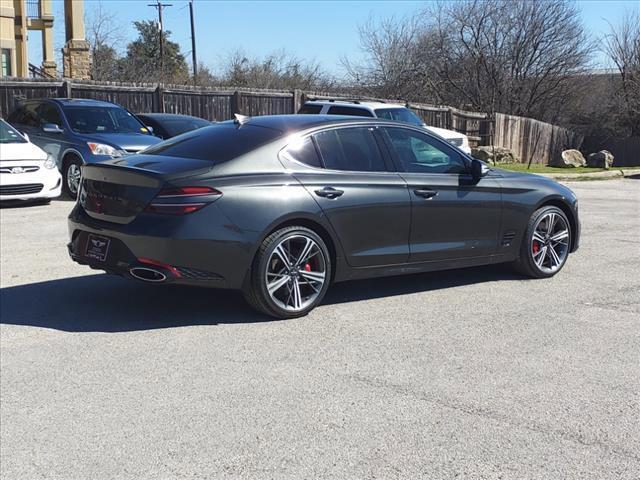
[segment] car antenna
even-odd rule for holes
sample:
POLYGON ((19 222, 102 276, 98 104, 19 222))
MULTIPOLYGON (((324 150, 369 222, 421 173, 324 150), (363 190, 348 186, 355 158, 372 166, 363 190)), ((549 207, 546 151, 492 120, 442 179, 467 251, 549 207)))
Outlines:
POLYGON ((234 117, 235 117, 234 122, 236 125, 240 126, 244 124, 250 120, 251 118, 252 117, 243 115, 236 113, 235 112, 234 117))

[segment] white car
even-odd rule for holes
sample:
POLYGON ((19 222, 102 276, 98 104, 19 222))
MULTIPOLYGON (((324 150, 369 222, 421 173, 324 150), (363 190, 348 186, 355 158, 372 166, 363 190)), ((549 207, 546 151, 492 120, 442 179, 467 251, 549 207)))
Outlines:
POLYGON ((0 119, 0 201, 11 200, 27 200, 36 199, 49 200, 61 195, 62 179, 57 167, 55 160, 41 149, 33 144, 26 138, 2 119, 0 119))
POLYGON ((471 154, 471 150, 467 136, 455 131, 429 126, 413 112, 409 109, 402 105, 377 102, 325 100, 306 101, 298 113, 306 114, 350 115, 354 116, 373 117, 397 121, 422 127, 439 136, 448 142, 454 145, 467 154, 471 154))

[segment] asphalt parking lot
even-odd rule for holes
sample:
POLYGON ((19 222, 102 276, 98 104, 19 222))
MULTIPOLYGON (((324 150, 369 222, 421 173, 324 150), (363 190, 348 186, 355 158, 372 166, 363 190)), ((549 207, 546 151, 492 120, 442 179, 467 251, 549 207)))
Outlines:
POLYGON ((559 275, 549 280, 524 280, 504 268, 480 268, 340 284, 331 289, 323 305, 301 320, 273 321, 252 312, 235 292, 149 286, 99 273, 72 263, 66 253, 66 217, 72 202, 0 209, 0 390, 0 478, 5 479, 58 479, 367 478, 639 479, 640 468, 640 179, 570 183, 579 196, 583 229, 582 246, 559 275))

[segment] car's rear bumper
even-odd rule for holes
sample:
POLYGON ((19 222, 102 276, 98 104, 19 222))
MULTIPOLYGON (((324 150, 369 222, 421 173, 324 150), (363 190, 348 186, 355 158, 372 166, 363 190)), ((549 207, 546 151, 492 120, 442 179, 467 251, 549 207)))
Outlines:
POLYGON ((142 214, 131 223, 123 225, 96 220, 90 216, 77 204, 69 215, 68 224, 70 240, 68 247, 71 258, 78 263, 96 269, 132 278, 141 279, 132 269, 140 268, 160 271, 166 278, 159 283, 174 283, 223 288, 241 288, 251 262, 251 246, 255 240, 248 232, 240 231, 232 225, 224 225, 223 216, 217 214, 215 205, 211 205, 200 212, 182 217, 164 216, 159 221, 158 215, 142 214), (109 249, 105 259, 101 261, 86 255, 90 234, 109 240, 109 249), (198 218, 206 212, 208 216, 198 218), (218 225, 215 217, 220 217, 218 225))

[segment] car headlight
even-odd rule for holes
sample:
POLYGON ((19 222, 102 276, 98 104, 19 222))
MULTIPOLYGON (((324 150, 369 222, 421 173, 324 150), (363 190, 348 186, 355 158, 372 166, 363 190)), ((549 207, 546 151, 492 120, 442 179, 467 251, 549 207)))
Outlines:
POLYGON ((121 155, 119 151, 113 147, 109 145, 97 143, 89 142, 87 143, 93 155, 106 155, 114 157, 117 157, 121 155))
POLYGON ((57 167, 56 161, 55 160, 51 154, 47 154, 47 157, 44 163, 44 168, 49 169, 53 169, 57 167))

